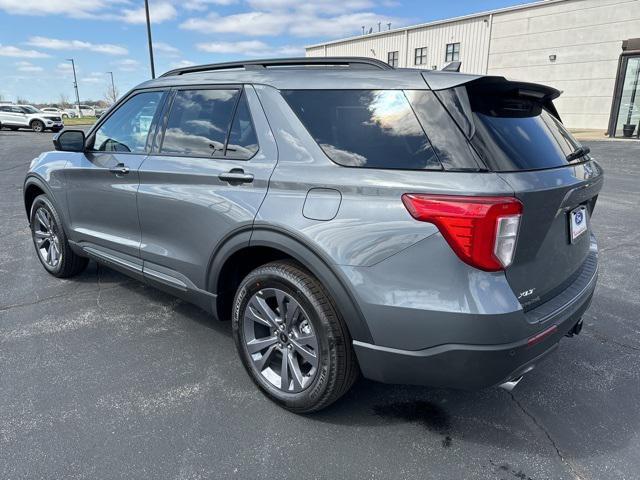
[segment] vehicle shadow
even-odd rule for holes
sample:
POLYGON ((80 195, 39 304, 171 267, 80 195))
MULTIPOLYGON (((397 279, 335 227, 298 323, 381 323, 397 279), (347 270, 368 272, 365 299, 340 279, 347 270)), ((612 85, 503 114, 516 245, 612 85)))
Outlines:
MULTIPOLYGON (((640 396, 640 384, 629 370, 627 352, 619 351, 589 335, 583 334, 574 339, 564 341, 560 349, 526 377, 512 393, 496 388, 472 392, 414 386, 381 384, 361 378, 344 397, 323 411, 305 416, 308 421, 351 427, 373 427, 385 432, 408 425, 420 428, 431 438, 436 435, 444 450, 453 447, 458 442, 470 442, 527 454, 544 452, 550 456, 557 456, 559 451, 568 458, 578 458, 618 451, 625 448, 637 434, 640 422, 640 410, 636 401, 640 396), (602 375, 605 368, 611 372, 605 380, 602 375)), ((100 265, 102 287, 116 285, 135 292, 150 301, 164 304, 187 323, 194 322, 209 329, 211 343, 231 341, 231 321, 218 321, 199 308, 156 289, 100 265)), ((88 281, 85 277, 96 279, 90 268, 77 281, 88 281)), ((229 362, 234 361, 235 351, 228 349, 229 362)), ((232 376, 232 371, 219 373, 232 376)))

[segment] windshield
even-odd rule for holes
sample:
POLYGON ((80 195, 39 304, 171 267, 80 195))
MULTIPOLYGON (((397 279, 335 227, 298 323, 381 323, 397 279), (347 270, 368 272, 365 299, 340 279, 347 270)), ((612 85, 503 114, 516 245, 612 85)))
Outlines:
POLYGON ((34 107, 32 106, 25 106, 21 107, 24 112, 27 113, 31 114, 34 113, 39 113, 40 111, 34 107))

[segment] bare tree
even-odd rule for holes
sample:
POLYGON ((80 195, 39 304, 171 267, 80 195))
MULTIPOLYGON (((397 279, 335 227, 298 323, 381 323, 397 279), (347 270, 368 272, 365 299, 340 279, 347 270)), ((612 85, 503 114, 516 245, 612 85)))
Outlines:
POLYGON ((64 93, 60 93, 58 103, 59 101, 59 108, 63 109, 68 107, 69 105, 69 96, 64 93))
POLYGON ((0 102, 4 102, 4 97, 0 92, 0 102))
POLYGON ((113 86, 109 86, 105 92, 104 97, 108 104, 111 105, 115 103, 118 99, 120 95, 118 90, 117 87, 113 86))
POLYGON ((21 98, 19 95, 16 100, 16 103, 20 105, 24 105, 32 103, 30 101, 25 98, 21 98))

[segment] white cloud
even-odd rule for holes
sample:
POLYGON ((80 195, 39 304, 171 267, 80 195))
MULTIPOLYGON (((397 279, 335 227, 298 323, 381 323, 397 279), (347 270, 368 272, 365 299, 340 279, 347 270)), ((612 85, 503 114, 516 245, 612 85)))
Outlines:
POLYGON ((341 1, 311 0, 248 0, 249 4, 258 10, 222 16, 214 12, 206 16, 189 18, 180 24, 181 28, 202 33, 212 33, 235 34, 247 37, 274 36, 285 34, 301 37, 337 37, 359 33, 362 26, 375 27, 379 21, 383 24, 390 22, 397 26, 405 23, 404 19, 379 15, 371 11, 361 11, 374 5, 370 0, 345 0, 341 1))
POLYGON ((133 59, 126 59, 113 63, 122 71, 134 71, 138 69, 140 65, 139 62, 133 59))
MULTIPOLYGON (((150 3, 149 7, 150 11, 150 18, 152 23, 160 23, 175 18, 177 14, 175 7, 169 2, 150 3)), ((142 24, 146 23, 146 15, 144 7, 134 9, 124 9, 122 13, 123 14, 122 18, 125 22, 133 24, 142 24)))
POLYGON ((250 36, 274 36, 284 33, 287 26, 286 20, 280 15, 275 13, 261 12, 247 12, 225 16, 221 16, 215 13, 210 14, 204 18, 192 18, 188 19, 179 26, 184 29, 196 31, 203 33, 235 33, 250 36))
POLYGON ((154 51, 162 53, 168 56, 179 56, 180 50, 173 46, 169 44, 162 42, 157 42, 153 42, 154 51))
POLYGON ((60 50, 84 50, 113 55, 128 55, 128 50, 124 47, 112 44, 94 44, 89 42, 78 40, 65 40, 36 36, 30 38, 27 43, 29 45, 45 49, 60 50))
POLYGON ((0 0, 0 9, 10 14, 30 15, 34 16, 51 15, 65 15, 78 18, 90 16, 103 9, 108 5, 108 2, 101 0, 66 0, 62 1, 40 0, 0 0))
POLYGON ((23 49, 13 46, 0 44, 0 56, 10 57, 27 58, 45 58, 50 56, 50 55, 34 50, 27 50, 23 49))
POLYGON ((196 63, 186 59, 180 61, 171 63, 170 66, 171 69, 182 68, 191 66, 196 65, 196 63))
POLYGON ((221 54, 238 54, 246 56, 260 57, 269 56, 288 56, 292 55, 303 54, 303 48, 292 46, 285 46, 273 47, 261 41, 255 40, 247 40, 249 41, 229 42, 218 42, 200 43, 196 45, 197 49, 208 53, 221 54))
POLYGON ((32 72, 30 73, 42 72, 44 69, 40 66, 38 66, 26 61, 20 61, 15 63, 16 67, 17 67, 17 71, 24 72, 32 72))
POLYGON ((231 5, 237 3, 237 0, 187 0, 180 5, 187 10, 198 11, 203 11, 207 10, 208 6, 211 5, 224 6, 231 5))

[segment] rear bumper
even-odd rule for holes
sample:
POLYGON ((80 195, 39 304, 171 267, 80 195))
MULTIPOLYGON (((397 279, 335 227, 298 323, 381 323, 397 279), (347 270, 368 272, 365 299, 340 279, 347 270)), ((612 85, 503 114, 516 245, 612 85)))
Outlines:
POLYGON ((533 321, 539 328, 535 334, 511 343, 490 345, 446 344, 420 350, 405 350, 369 344, 357 341, 353 342, 363 375, 367 378, 386 383, 411 384, 472 390, 501 384, 518 377, 536 367, 540 361, 555 349, 560 341, 580 319, 590 304, 597 280, 597 261, 594 260, 593 270, 580 282, 573 285, 555 299, 525 314, 528 321, 533 321), (531 342, 532 338, 544 332, 548 332, 543 339, 535 343, 531 342))

